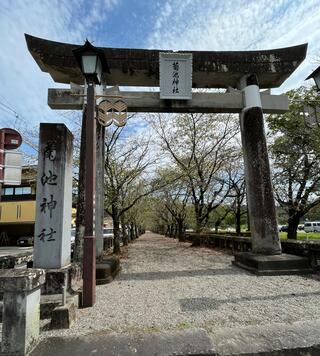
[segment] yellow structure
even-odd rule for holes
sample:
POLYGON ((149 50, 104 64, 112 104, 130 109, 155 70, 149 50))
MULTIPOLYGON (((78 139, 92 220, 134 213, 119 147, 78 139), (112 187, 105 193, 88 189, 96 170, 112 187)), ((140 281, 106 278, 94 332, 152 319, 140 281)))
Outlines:
MULTIPOLYGON (((22 236, 34 236, 34 229, 36 214, 36 190, 37 170, 37 166, 22 167, 22 177, 20 186, 4 186, 1 191, 0 208, 0 236, 2 232, 7 234, 10 240, 10 244, 15 245, 18 238, 22 236)), ((76 214, 76 209, 72 207, 72 225, 75 226, 76 214)))
POLYGON ((29 201, 7 202, 0 202, 0 224, 22 223, 26 223, 33 224, 35 221, 35 211, 36 203, 34 199, 33 201, 29 201))
POLYGON ((34 232, 35 215, 36 207, 36 179, 37 175, 36 166, 22 167, 22 177, 20 186, 4 186, 1 191, 0 210, 0 233, 5 232, 8 236, 11 244, 15 244, 18 237, 23 236, 33 236, 34 232))

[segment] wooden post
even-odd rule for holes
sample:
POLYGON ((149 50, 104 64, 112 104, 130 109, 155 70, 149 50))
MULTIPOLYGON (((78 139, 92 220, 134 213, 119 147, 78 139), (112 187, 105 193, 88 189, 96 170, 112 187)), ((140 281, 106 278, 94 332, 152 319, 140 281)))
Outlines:
POLYGON ((84 249, 83 274, 83 307, 89 307, 93 306, 95 302, 96 272, 96 258, 95 235, 94 227, 95 213, 95 187, 96 183, 95 179, 96 161, 96 137, 95 114, 95 86, 93 82, 89 82, 87 90, 86 126, 86 152, 85 156, 86 162, 85 189, 85 226, 84 249))
POLYGON ((104 166, 105 144, 105 128, 97 122, 96 129, 96 153, 97 157, 96 166, 96 207, 95 222, 96 244, 96 256, 98 260, 103 254, 104 248, 103 230, 104 210, 104 166))
POLYGON ((76 262, 83 262, 84 243, 85 225, 85 182, 86 164, 85 155, 86 125, 86 110, 83 110, 82 122, 81 133, 80 152, 79 163, 78 188, 77 206, 76 219, 76 234, 74 252, 73 260, 76 262))

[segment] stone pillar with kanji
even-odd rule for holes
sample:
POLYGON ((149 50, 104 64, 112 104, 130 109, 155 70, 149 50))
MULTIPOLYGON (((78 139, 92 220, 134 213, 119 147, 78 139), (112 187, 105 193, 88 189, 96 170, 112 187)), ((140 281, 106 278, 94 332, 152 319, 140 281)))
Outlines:
POLYGON ((250 224, 252 239, 252 252, 256 254, 271 255, 276 255, 281 254, 281 247, 279 238, 275 205, 272 186, 264 123, 260 93, 256 75, 252 74, 244 77, 242 81, 243 88, 242 88, 245 106, 242 111, 240 117, 241 133, 245 170, 245 178, 247 190, 248 203, 250 218, 250 224))
POLYGON ((71 227, 72 205, 72 166, 73 136, 64 124, 53 124, 41 123, 40 128, 37 183, 36 204, 36 216, 34 240, 34 259, 33 264, 35 268, 54 269, 58 269, 70 264, 71 248, 71 227))

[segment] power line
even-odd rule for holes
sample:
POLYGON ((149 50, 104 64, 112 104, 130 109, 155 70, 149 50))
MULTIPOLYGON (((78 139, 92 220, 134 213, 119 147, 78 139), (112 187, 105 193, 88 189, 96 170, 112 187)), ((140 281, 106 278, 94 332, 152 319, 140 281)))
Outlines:
POLYGON ((1 105, 8 110, 15 114, 16 117, 19 117, 19 114, 13 109, 7 105, 0 101, 0 105, 1 105))
MULTIPOLYGON (((2 100, 6 103, 4 104, 10 108, 9 110, 12 112, 12 110, 11 110, 13 105, 2 95, 0 95, 0 98, 2 98, 2 100)), ((4 109, 4 107, 1 108, 4 109)))
MULTIPOLYGON (((5 110, 15 117, 15 121, 13 125, 14 128, 16 128, 17 124, 17 120, 19 119, 25 123, 28 121, 23 117, 14 109, 10 106, 0 101, 0 109, 5 110)), ((23 143, 30 147, 32 149, 36 151, 37 151, 32 142, 31 143, 28 139, 24 138, 23 143)), ((8 100, 6 100, 2 95, 3 100, 4 100, 8 103, 9 103, 8 100)), ((5 122, 4 119, 1 119, 2 124, 5 122)), ((7 124, 6 122, 5 125, 7 124)))
POLYGON ((10 110, 2 106, 1 105, 0 103, 0 109, 4 111, 6 113, 10 113, 8 114, 13 115, 15 114, 11 111, 13 110, 10 110))

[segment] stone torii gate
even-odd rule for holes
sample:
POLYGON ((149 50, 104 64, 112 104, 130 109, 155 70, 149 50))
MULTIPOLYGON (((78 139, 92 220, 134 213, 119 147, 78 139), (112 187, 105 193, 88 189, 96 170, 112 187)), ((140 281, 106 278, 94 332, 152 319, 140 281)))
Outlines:
MULTIPOLYGON (((285 273, 305 267, 305 262, 296 257, 282 255, 278 232, 275 205, 271 181, 263 118, 263 113, 285 113, 288 109, 288 98, 283 95, 271 95, 269 91, 260 92, 260 89, 268 89, 280 86, 295 70, 306 57, 307 43, 297 46, 279 49, 256 51, 215 52, 199 51, 182 51, 176 53, 191 53, 193 57, 192 88, 226 88, 226 93, 192 93, 192 100, 160 99, 159 92, 133 91, 121 92, 127 105, 128 112, 204 113, 239 113, 245 166, 245 172, 252 237, 252 252, 236 255, 235 264, 260 274, 276 271, 285 273)), ((168 51, 138 49, 99 48, 104 51, 110 73, 105 73, 105 79, 108 86, 159 87, 159 53, 168 51)), ((26 35, 28 49, 42 71, 49 73, 55 82, 83 85, 84 79, 77 64, 72 51, 80 46, 70 44, 55 42, 26 35)), ((53 109, 81 110, 84 106, 83 88, 80 88, 77 96, 72 89, 48 89, 48 105, 53 109)), ((100 93, 107 93, 106 88, 100 88, 100 93)), ((98 225, 95 232, 99 231, 98 225)))

